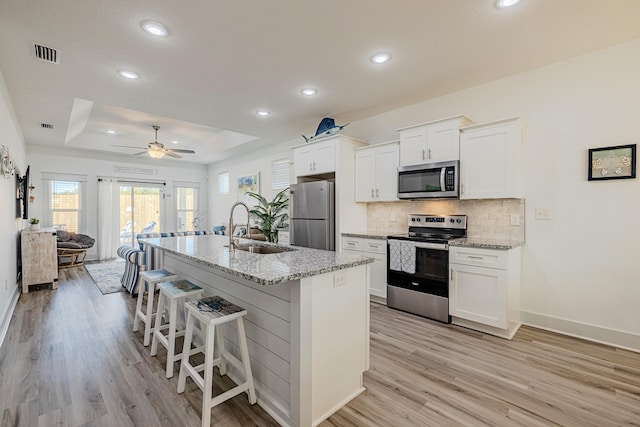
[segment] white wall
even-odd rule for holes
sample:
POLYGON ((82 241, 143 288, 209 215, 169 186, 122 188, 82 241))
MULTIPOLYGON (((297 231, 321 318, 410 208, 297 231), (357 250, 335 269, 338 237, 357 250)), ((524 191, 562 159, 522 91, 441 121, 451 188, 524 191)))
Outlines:
MULTIPOLYGON (((16 176, 6 179, 0 176, 0 243, 0 293, 0 345, 4 339, 15 303, 19 294, 19 288, 17 280, 17 246, 20 230, 24 227, 21 219, 16 218, 16 176)), ((0 70, 0 144, 8 147, 10 155, 20 175, 24 175, 26 168, 26 161, 25 142, 17 121, 3 75, 0 70)))
MULTIPOLYGON (((292 159, 290 147, 302 141, 287 141, 274 146, 268 147, 262 150, 249 153, 210 165, 208 171, 210 181, 209 190, 209 225, 224 225, 227 229, 229 225, 229 212, 233 203, 243 199, 238 195, 237 186, 237 178, 244 176, 260 173, 259 193, 269 201, 281 190, 272 190, 271 164, 273 160, 292 159), (219 195, 218 190, 218 174, 229 172, 230 192, 226 195, 219 195)), ((234 214, 234 223, 246 221, 246 214, 239 207, 234 214)), ((256 205, 251 200, 249 206, 256 205)))
MULTIPOLYGON (((47 217, 43 203, 46 186, 42 179, 42 172, 83 174, 87 176, 86 191, 87 226, 84 232, 93 237, 97 236, 97 177, 115 177, 130 181, 165 181, 163 205, 164 215, 161 219, 161 228, 153 231, 177 231, 177 221, 175 213, 174 181, 200 183, 200 204, 201 210, 206 217, 208 187, 207 174, 207 167, 202 165, 158 162, 149 161, 142 163, 134 158, 130 160, 121 156, 106 155, 102 153, 79 150, 59 149, 37 145, 27 144, 27 153, 30 169, 31 182, 36 188, 34 192, 35 200, 30 209, 29 216, 35 216, 43 219, 47 217), (117 172, 113 171, 115 166, 119 167, 153 169, 153 175, 117 172)), ((88 259, 93 259, 97 257, 97 249, 95 245, 88 254, 88 259)), ((53 224, 42 223, 45 227, 53 224)))

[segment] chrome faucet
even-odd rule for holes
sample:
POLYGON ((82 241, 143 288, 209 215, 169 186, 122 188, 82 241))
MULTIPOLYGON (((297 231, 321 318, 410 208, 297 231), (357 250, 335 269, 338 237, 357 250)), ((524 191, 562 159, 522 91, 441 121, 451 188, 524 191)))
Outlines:
POLYGON ((248 206, 244 202, 238 201, 233 204, 230 210, 229 227, 229 250, 234 251, 236 247, 239 243, 239 237, 237 238, 234 237, 234 232, 233 215, 235 208, 239 205, 244 206, 247 212, 247 218, 246 231, 249 239, 250 237, 250 229, 249 224, 250 210, 248 206))

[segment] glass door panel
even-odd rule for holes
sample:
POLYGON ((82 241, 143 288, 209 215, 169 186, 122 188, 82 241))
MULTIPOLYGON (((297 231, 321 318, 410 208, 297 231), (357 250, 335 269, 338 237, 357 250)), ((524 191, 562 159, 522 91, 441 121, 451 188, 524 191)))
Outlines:
POLYGON ((126 184, 120 183, 120 243, 123 245, 136 245, 137 243, 135 236, 140 233, 146 233, 157 232, 161 230, 161 187, 156 185, 139 183, 133 184, 128 183, 126 184))

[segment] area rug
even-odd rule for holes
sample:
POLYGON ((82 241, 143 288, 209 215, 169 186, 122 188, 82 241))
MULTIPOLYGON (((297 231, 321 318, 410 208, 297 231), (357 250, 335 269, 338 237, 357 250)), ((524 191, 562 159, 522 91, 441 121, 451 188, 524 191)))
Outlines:
POLYGON ((124 259, 118 258, 114 260, 95 263, 85 263, 84 266, 103 295, 124 291, 120 279, 124 271, 124 259))

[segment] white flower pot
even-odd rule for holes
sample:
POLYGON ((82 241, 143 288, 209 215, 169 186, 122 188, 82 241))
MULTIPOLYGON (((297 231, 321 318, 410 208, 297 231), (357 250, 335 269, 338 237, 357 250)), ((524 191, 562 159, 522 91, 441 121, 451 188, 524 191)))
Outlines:
POLYGON ((30 227, 31 230, 38 230, 40 229, 40 225, 39 223, 37 224, 31 224, 30 227))

